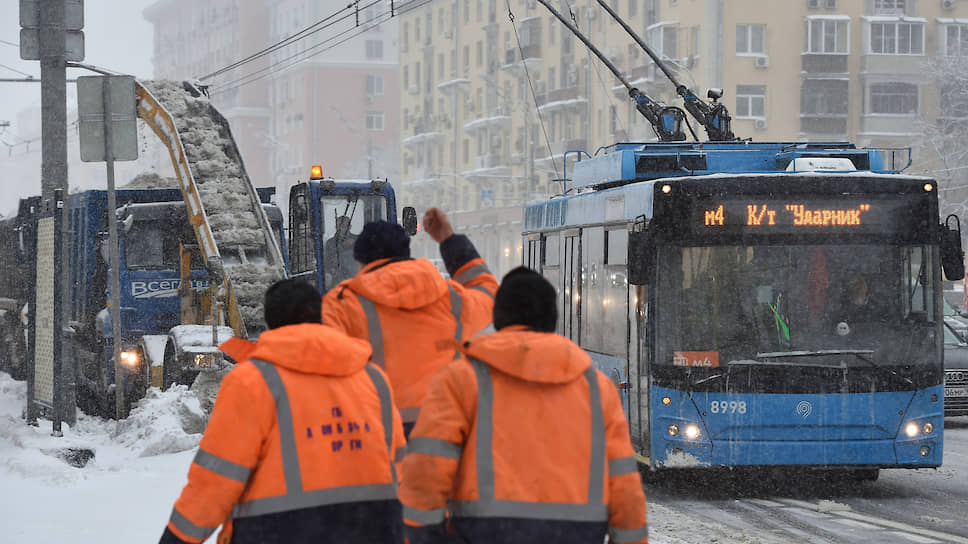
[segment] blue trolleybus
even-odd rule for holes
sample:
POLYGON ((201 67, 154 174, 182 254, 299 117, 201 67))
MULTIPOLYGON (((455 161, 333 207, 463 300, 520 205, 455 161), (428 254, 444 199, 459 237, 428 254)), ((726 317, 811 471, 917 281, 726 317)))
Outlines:
POLYGON ((960 227, 939 225, 937 186, 931 179, 898 174, 882 165, 882 152, 843 145, 733 142, 617 144, 575 165, 571 194, 525 208, 524 264, 541 271, 559 289, 559 332, 579 343, 621 388, 638 459, 653 469, 674 467, 803 466, 843 469, 860 478, 876 478, 880 467, 939 467, 943 446, 942 261, 950 280, 962 276, 960 227))

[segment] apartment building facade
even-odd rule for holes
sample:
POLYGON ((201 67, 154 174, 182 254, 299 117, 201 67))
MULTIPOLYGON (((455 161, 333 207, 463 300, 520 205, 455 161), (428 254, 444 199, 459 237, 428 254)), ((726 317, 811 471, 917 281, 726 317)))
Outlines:
MULTIPOLYGON (((520 261, 519 225, 491 226, 479 222, 480 209, 515 208, 501 215, 520 218, 520 208, 525 202, 567 189, 562 157, 571 150, 594 150, 617 141, 655 140, 652 128, 633 107, 625 87, 543 6, 533 0, 511 0, 512 21, 504 2, 452 0, 435 2, 401 17, 402 184, 407 203, 436 202, 455 212, 456 223, 497 248, 494 260, 510 254, 502 269, 520 261)), ((609 0, 609 4, 662 57, 678 78, 704 97, 707 88, 723 88, 736 135, 761 141, 851 141, 860 146, 914 147, 912 172, 936 173, 938 162, 924 142, 925 127, 959 109, 943 103, 928 66, 934 58, 968 54, 968 1, 954 0, 609 0)), ((626 80, 652 97, 671 104, 680 104, 673 88, 649 58, 595 0, 554 3, 621 70, 626 80)), ((884 153, 897 168, 907 164, 906 151, 884 153)))
MULTIPOLYGON (((268 44, 269 31, 264 23, 268 13, 265 1, 238 2, 233 0, 160 0, 146 7, 142 15, 154 26, 153 68, 155 78, 175 80, 196 79, 212 73, 252 53, 254 46, 268 44)), ((268 84, 263 80, 240 86, 228 85, 226 91, 213 94, 212 101, 229 122, 251 179, 256 186, 272 185, 268 156, 270 150, 266 136, 269 126, 268 84)), ((239 79, 253 71, 266 68, 268 63, 264 58, 226 73, 215 80, 204 83, 230 82, 239 79)))
POLYGON ((399 72, 397 42, 397 20, 390 16, 390 2, 367 2, 348 8, 347 3, 333 0, 281 0, 271 2, 268 21, 270 43, 275 43, 297 34, 317 23, 303 38, 273 53, 270 57, 274 70, 269 86, 271 162, 276 184, 281 187, 307 178, 312 164, 322 164, 324 175, 342 179, 397 179, 399 166, 399 72))
POLYGON ((167 79, 188 79, 206 76, 290 37, 292 42, 266 55, 203 81, 210 86, 212 101, 229 121, 251 178, 257 186, 275 186, 280 194, 287 194, 290 185, 308 179, 312 164, 323 164, 324 175, 339 178, 395 178, 399 163, 399 124, 398 65, 396 21, 390 17, 390 2, 368 3, 366 7, 330 0, 158 0, 144 11, 145 18, 155 25, 154 76, 167 79))

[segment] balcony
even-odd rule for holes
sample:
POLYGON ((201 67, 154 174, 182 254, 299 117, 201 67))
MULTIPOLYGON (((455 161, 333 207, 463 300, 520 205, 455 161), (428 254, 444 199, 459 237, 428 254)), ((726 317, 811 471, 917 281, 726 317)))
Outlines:
POLYGON ((847 114, 834 114, 800 113, 800 133, 804 135, 815 136, 819 138, 830 138, 847 139, 848 118, 847 114))
POLYGON ((581 96, 577 87, 567 87, 546 92, 537 96, 536 101, 538 108, 541 113, 566 110, 576 111, 583 107, 588 103, 587 99, 581 96))
POLYGON ((468 92, 471 83, 469 79, 465 78, 457 78, 442 82, 437 85, 437 89, 448 96, 458 92, 468 92))
POLYGON ((487 130, 510 131, 511 127, 511 117, 506 115, 498 115, 494 116, 476 119, 465 124, 463 128, 466 133, 471 134, 480 130, 487 130))
POLYGON ((904 55, 866 54, 861 57, 861 73, 874 73, 920 75, 924 69, 924 64, 926 57, 922 55, 904 55))
POLYGON ((838 54, 802 53, 801 57, 802 71, 808 74, 842 74, 848 72, 848 55, 838 54))
POLYGON ((431 143, 436 143, 447 138, 443 133, 436 131, 428 131, 420 132, 415 126, 414 135, 404 138, 401 142, 403 146, 410 149, 422 146, 431 143))
POLYGON ((909 135, 914 135, 920 133, 917 127, 919 118, 918 114, 866 114, 861 117, 860 129, 857 136, 909 135))
POLYGON ((519 62, 519 52, 523 51, 523 59, 541 58, 541 49, 540 45, 529 45, 527 46, 523 46, 520 51, 516 48, 507 49, 505 53, 504 65, 512 65, 519 62))
POLYGON ((488 154, 474 157, 474 169, 461 174, 470 181, 481 183, 493 183, 496 178, 509 177, 511 174, 511 169, 502 155, 497 153, 492 153, 488 154))

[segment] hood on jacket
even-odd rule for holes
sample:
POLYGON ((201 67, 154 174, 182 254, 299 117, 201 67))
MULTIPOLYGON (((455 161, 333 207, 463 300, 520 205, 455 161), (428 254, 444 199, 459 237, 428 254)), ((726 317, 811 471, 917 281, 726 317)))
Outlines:
POLYGON ((313 323, 303 323, 267 330, 260 335, 253 350, 248 354, 248 358, 264 360, 298 372, 334 376, 344 376, 352 374, 364 368, 369 360, 372 350, 368 342, 347 336, 335 328, 326 325, 313 323))
POLYGON ((511 326, 494 333, 482 336, 464 344, 458 349, 466 355, 481 360, 496 369, 527 381, 552 384, 564 384, 579 378, 591 365, 591 360, 587 353, 569 339, 554 333, 534 332, 520 326, 511 326))
POLYGON ((430 305, 444 296, 449 296, 446 281, 437 269, 428 259, 420 259, 394 261, 383 259, 370 263, 355 276, 345 282, 346 286, 354 292, 382 305, 407 310, 414 310, 430 305))

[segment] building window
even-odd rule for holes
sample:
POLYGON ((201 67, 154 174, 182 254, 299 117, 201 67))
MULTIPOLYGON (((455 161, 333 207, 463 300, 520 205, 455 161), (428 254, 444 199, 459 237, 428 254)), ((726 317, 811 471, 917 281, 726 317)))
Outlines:
POLYGON ((963 57, 968 56, 968 24, 948 24, 944 26, 942 51, 947 56, 959 56, 963 57))
POLYGON ((761 85, 738 85, 736 92, 736 118, 761 119, 765 119, 765 103, 766 87, 761 85))
POLYGON ((870 23, 870 52, 874 54, 901 55, 923 55, 924 26, 922 23, 892 22, 870 23))
POLYGON ((616 106, 609 106, 609 128, 610 134, 615 134, 618 130, 618 119, 616 106))
POLYGON ((367 74, 366 77, 366 94, 372 96, 380 96, 384 95, 384 79, 382 75, 367 74))
POLYGON ((483 44, 481 40, 476 43, 476 66, 480 68, 483 64, 483 44))
POLYGON ((367 40, 365 44, 366 50, 366 59, 383 59, 383 44, 382 40, 367 40))
POLYGON ((763 55, 765 52, 765 25, 757 24, 736 24, 736 51, 737 55, 763 55))
POLYGON ((918 87, 914 84, 898 82, 890 82, 888 83, 874 83, 870 85, 870 104, 869 113, 876 114, 909 115, 918 113, 918 87))
POLYGON ((801 90, 801 116, 821 117, 834 116, 846 116, 848 112, 848 81, 831 79, 809 79, 804 81, 801 90))
POLYGON ((649 41, 655 53, 661 57, 673 59, 678 57, 678 38, 679 22, 660 22, 648 28, 649 41))
POLYGON ((368 111, 366 115, 366 126, 367 130, 376 131, 384 131, 384 113, 381 111, 368 111))
POLYGON ((403 87, 405 90, 409 90, 409 66, 403 65, 402 75, 403 79, 403 87))
POLYGON ((904 15, 906 4, 905 0, 874 0, 874 4, 873 7, 875 15, 904 15))
POLYGON ((636 17, 638 13, 638 4, 640 0, 629 0, 629 17, 636 17))
POLYGON ((832 54, 847 54, 849 38, 849 19, 833 18, 809 17, 807 21, 807 31, 805 35, 805 42, 804 52, 809 53, 832 54))
POLYGON ((402 26, 401 48, 401 52, 407 52, 409 48, 409 22, 404 22, 402 26))

